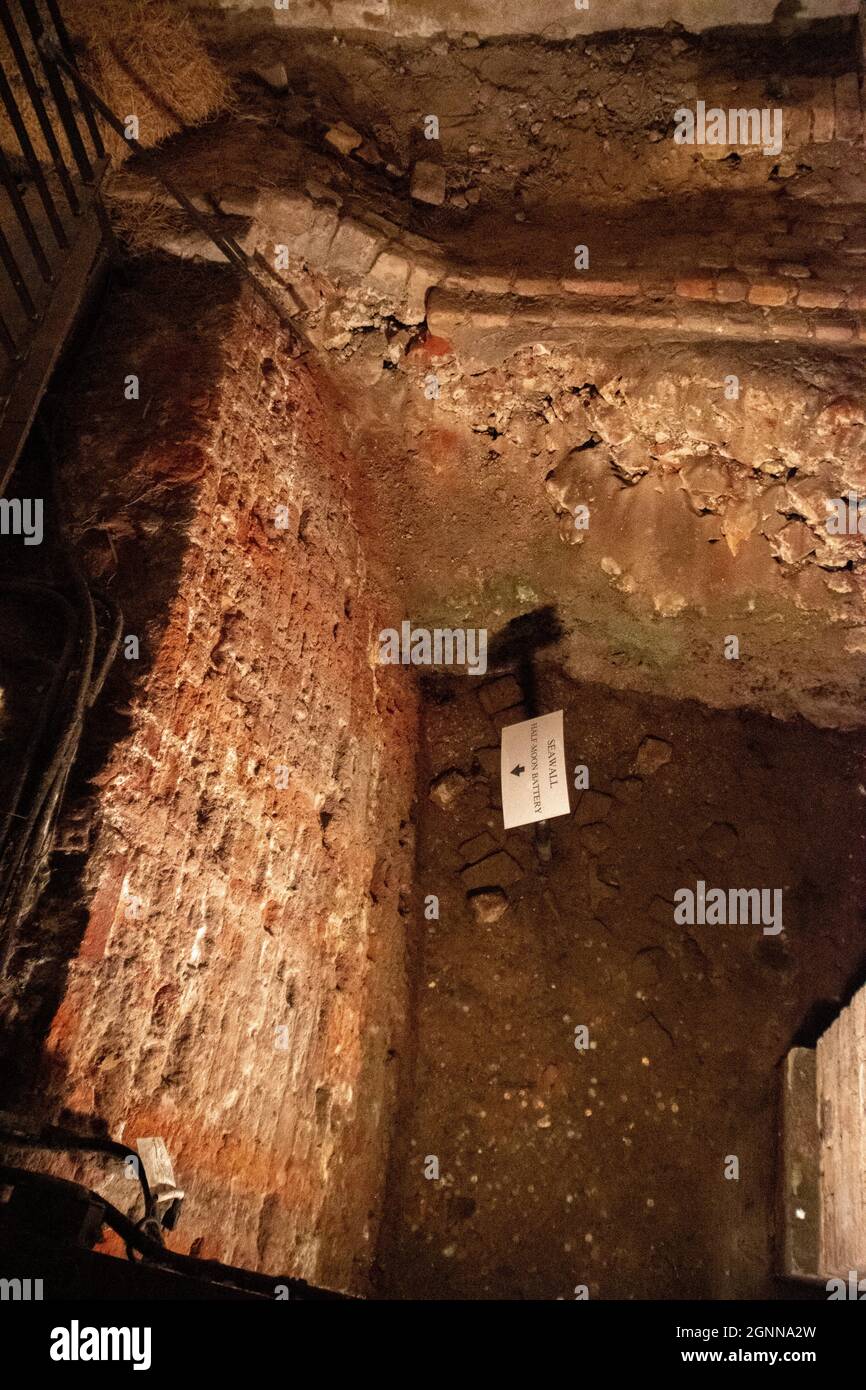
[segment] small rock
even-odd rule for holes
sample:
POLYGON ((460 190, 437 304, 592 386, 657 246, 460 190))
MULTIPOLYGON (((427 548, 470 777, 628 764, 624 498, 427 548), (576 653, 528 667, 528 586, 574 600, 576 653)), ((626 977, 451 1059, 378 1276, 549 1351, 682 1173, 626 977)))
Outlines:
POLYGON ((466 32, 461 37, 460 43, 463 48, 470 49, 478 48, 480 44, 479 36, 473 32, 466 32))
POLYGON ((414 199, 433 205, 443 205, 446 194, 446 175, 443 167, 430 161, 423 160, 416 163, 413 167, 410 184, 410 194, 414 199))
POLYGON ((560 517, 558 528, 558 533, 561 541, 570 546, 582 544, 586 538, 586 532, 575 527, 575 519, 570 512, 564 512, 560 517))
POLYGON ((803 559, 817 549, 818 539, 805 523, 793 519, 782 529, 771 544, 771 551, 786 563, 793 564, 803 559))
POLYGON ((443 809, 449 808, 465 790, 467 783, 465 776, 458 769, 449 769, 436 777, 431 784, 429 792, 430 799, 443 809))
POLYGON ((521 703, 523 698, 522 691, 516 679, 511 674, 483 685, 478 693, 481 704, 487 714, 492 715, 521 703))
POLYGON ((736 501, 725 512, 722 520, 721 529, 732 556, 736 556, 743 543, 750 537, 758 523, 758 508, 748 501, 736 501))
POLYGON ((363 136, 346 123, 341 121, 327 131, 324 139, 341 154, 348 155, 363 144, 363 136))
POLYGON ((625 443, 616 447, 611 453, 611 463, 614 473, 625 483, 631 487, 649 472, 651 460, 648 448, 642 440, 633 438, 625 443))
POLYGON ((509 904, 506 893, 500 888, 492 888, 470 893, 468 900, 475 916, 476 920, 479 924, 492 924, 499 920, 507 909, 509 904))
POLYGON ((365 139, 361 145, 357 150, 357 157, 372 167, 379 167, 384 164, 384 160, 377 146, 370 139, 365 139))
POLYGON ((651 775, 661 767, 670 761, 672 756, 672 745, 666 741, 649 735, 642 742, 638 750, 634 766, 634 771, 641 776, 651 775))
POLYGON ((284 91, 288 88, 288 75, 284 63, 276 62, 270 65, 260 66, 252 68, 253 74, 273 90, 284 91))

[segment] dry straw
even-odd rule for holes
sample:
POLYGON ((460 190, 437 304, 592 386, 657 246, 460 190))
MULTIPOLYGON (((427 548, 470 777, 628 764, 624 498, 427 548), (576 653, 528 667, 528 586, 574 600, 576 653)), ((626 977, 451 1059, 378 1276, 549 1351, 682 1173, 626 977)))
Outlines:
MULTIPOLYGON (((183 6, 173 0, 62 0, 62 10, 82 74, 121 120, 133 114, 138 118, 140 144, 152 146, 185 127, 196 124, 231 106, 231 86, 227 76, 212 59, 183 6)), ((15 67, 5 34, 0 30, 0 57, 13 85, 23 119, 40 159, 50 159, 42 133, 22 81, 15 76, 15 67)), ((100 122, 107 150, 117 162, 128 156, 131 146, 100 122)), ((0 145, 15 157, 21 149, 4 109, 0 109, 0 145)), ((54 110, 43 75, 28 35, 26 46, 50 111, 54 110)), ((19 18, 18 28, 23 40, 26 30, 19 18)))

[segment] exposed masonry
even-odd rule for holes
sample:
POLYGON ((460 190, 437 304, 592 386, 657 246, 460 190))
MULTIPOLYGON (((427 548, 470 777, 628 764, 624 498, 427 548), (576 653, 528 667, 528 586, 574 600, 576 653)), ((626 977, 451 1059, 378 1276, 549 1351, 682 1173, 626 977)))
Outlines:
MULTIPOLYGON (((220 212, 249 219, 240 241, 248 253, 259 252, 274 263, 277 247, 285 246, 296 274, 284 277, 309 313, 318 309, 321 294, 305 280, 312 270, 348 288, 363 284, 363 298, 376 306, 378 314, 411 326, 426 321, 431 331, 449 338, 460 323, 470 323, 474 332, 525 325, 529 342, 534 336, 531 325, 543 323, 556 329, 586 325, 700 335, 711 334, 752 341, 764 339, 861 345, 866 338, 866 225, 859 210, 817 211, 792 203, 793 234, 778 237, 782 254, 804 253, 808 236, 824 232, 847 262, 820 273, 799 260, 760 259, 754 235, 733 249, 730 268, 690 275, 666 275, 651 267, 628 276, 513 274, 478 269, 450 270, 437 246, 378 217, 341 217, 334 207, 300 193, 261 194, 239 190, 219 197, 220 212), (696 304, 713 305, 712 321, 696 304)), ((167 236, 162 247, 173 254, 219 260, 222 254, 199 232, 167 236)), ((327 348, 341 345, 326 335, 320 345, 327 348)))
MULTIPOLYGON (((684 233, 668 219, 664 232, 666 256, 621 250, 581 231, 586 215, 575 209, 574 239, 592 244, 593 268, 603 259, 605 269, 569 274, 571 248, 562 246, 555 273, 542 264, 552 256, 535 234, 512 267, 463 265, 434 242, 364 208, 341 207, 343 200, 322 188, 323 198, 299 189, 258 190, 234 187, 189 189, 201 211, 218 213, 249 253, 259 252, 271 267, 284 246, 289 268, 285 274, 308 319, 316 316, 322 296, 308 274, 321 275, 386 316, 411 326, 426 320, 432 331, 447 336, 459 320, 470 320, 474 332, 524 326, 531 339, 534 322, 565 329, 630 327, 647 332, 861 346, 866 340, 866 219, 857 202, 861 182, 843 168, 797 173, 785 181, 784 194, 771 199, 737 195, 743 206, 729 205, 714 228, 713 249, 708 252, 703 228, 684 233)), ((864 144, 864 116, 858 74, 793 82, 797 103, 784 106, 785 157, 807 146, 864 144)), ((220 260, 220 253, 200 232, 182 229, 162 235, 162 248, 178 256, 220 260)), ((767 104, 763 83, 712 84, 712 105, 742 108, 767 104)), ((164 197, 148 180, 127 171, 113 180, 112 193, 120 202, 164 197)), ((702 159, 763 159, 754 147, 702 146, 702 159)), ((342 345, 326 332, 315 334, 314 341, 328 349, 342 345)))
MULTIPOLYGON (((537 0, 530 10, 519 0, 504 0, 493 9, 483 0, 440 0, 434 8, 422 0, 308 0, 302 8, 286 0, 280 0, 270 21, 277 26, 304 26, 357 32, 366 30, 378 36, 384 31, 427 38, 445 30, 473 38, 477 35, 542 32, 554 41, 573 34, 595 31, 598 21, 591 0, 580 0, 580 5, 563 5, 560 0, 537 0)), ((710 13, 704 0, 643 0, 639 7, 624 0, 607 0, 603 22, 610 28, 656 24, 676 20, 693 31, 725 24, 770 23, 778 7, 777 0, 715 0, 710 13)), ((852 0, 801 0, 798 12, 810 17, 844 12, 852 0)), ((198 0, 199 6, 240 13, 258 8, 262 0, 198 0)))
MULTIPOLYGON (((757 592, 775 604, 829 619, 821 640, 835 645, 813 667, 802 637, 795 642, 799 660, 771 708, 803 713, 817 722, 860 723, 863 685, 855 666, 866 644, 862 615, 862 556, 855 538, 831 536, 825 526, 829 498, 861 484, 863 315, 854 308, 866 291, 866 221, 860 201, 860 179, 842 166, 787 178, 783 189, 726 200, 709 239, 704 211, 685 208, 681 223, 586 212, 575 217, 581 240, 600 250, 587 273, 552 273, 551 263, 569 264, 577 232, 564 244, 539 237, 538 228, 511 229, 512 265, 462 265, 434 243, 366 210, 366 200, 295 191, 225 188, 196 194, 201 207, 213 206, 270 266, 280 245, 288 252, 287 299, 312 342, 350 370, 353 385, 381 385, 384 357, 418 398, 431 371, 440 385, 439 398, 408 432, 453 427, 492 436, 497 456, 529 458, 559 517, 560 542, 579 549, 579 568, 552 590, 566 606, 600 567, 606 586, 632 609, 679 621, 700 640, 702 618, 725 596, 748 604, 757 592), (648 340, 693 353, 688 370, 640 365, 640 343, 648 340), (750 404, 745 412, 724 403, 724 379, 739 373, 750 404), (645 542, 663 524, 671 542, 663 561, 645 542), (571 505, 589 503, 593 518, 587 532, 575 530, 571 505), (827 349, 856 350, 835 360, 833 390, 820 363, 827 349), (790 371, 791 353, 810 347, 807 373, 790 371), (772 446, 760 426, 773 418, 772 446), (770 346, 777 365, 759 359, 770 346), (603 447, 580 452, 590 437, 603 447), (596 383, 576 397, 576 383, 596 383), (819 677, 830 662, 836 679, 819 677)), ((198 233, 165 242, 177 254, 218 255, 198 233)), ((770 688, 749 642, 750 696, 761 704, 770 688)), ((592 639, 584 632, 574 670, 589 670, 592 639)), ((737 663, 731 667, 731 701, 746 698, 737 663)), ((149 196, 150 189, 124 174, 123 195, 149 196)), ((413 618, 434 627, 443 615, 418 609, 413 618)), ((599 653, 596 678, 609 680, 607 656, 599 653)), ((724 635, 743 620, 718 618, 724 635)), ((485 614, 475 610, 470 623, 483 626, 485 614)))
MULTIPOLYGON (((40 1002, 50 952, 72 942, 64 994, 51 1023, 34 1102, 40 1113, 98 1127, 127 1142, 155 1133, 165 1138, 187 1200, 174 1248, 361 1292, 376 1235, 405 1002, 404 933, 412 860, 414 692, 372 658, 376 634, 393 611, 367 567, 363 510, 355 496, 354 465, 308 367, 292 362, 270 313, 255 304, 227 302, 224 275, 187 266, 143 280, 114 301, 100 328, 105 355, 77 377, 70 399, 75 529, 88 570, 113 587, 141 644, 141 662, 120 661, 91 742, 110 730, 101 763, 89 748, 90 783, 68 810, 60 841, 77 824, 82 878, 60 882, 40 913, 37 939, 14 965, 32 1007, 40 1002), (103 366, 131 350, 153 406, 145 417, 115 389, 122 377, 103 366), (278 505, 288 505, 292 526, 274 529, 278 505), (159 305, 171 293, 178 323, 167 322, 159 305)), ((125 1210, 135 1203, 135 1186, 97 1164, 55 1156, 54 1169, 98 1188, 125 1210)))

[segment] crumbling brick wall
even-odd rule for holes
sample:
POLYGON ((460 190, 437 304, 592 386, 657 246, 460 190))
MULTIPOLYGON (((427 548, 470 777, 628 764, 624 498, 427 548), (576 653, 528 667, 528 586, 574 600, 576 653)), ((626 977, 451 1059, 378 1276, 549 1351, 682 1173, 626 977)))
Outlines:
MULTIPOLYGON (((361 1291, 374 1245, 404 1013, 404 923, 410 874, 415 704, 399 674, 373 664, 376 632, 385 624, 384 594, 366 559, 362 493, 325 384, 297 360, 268 310, 227 287, 221 271, 164 266, 142 271, 114 301, 68 394, 73 420, 63 478, 75 512, 71 520, 90 572, 110 587, 125 609, 124 633, 140 638, 139 658, 122 656, 99 724, 105 741, 86 796, 92 821, 79 887, 87 918, 45 1045, 42 1085, 48 1113, 132 1142, 141 1135, 163 1135, 188 1198, 172 1245, 208 1257, 361 1291), (125 400, 131 373, 139 378, 139 400, 125 400)), ((58 1158, 57 1170, 93 1183, 120 1206, 131 1207, 135 1188, 120 1174, 58 1158)))

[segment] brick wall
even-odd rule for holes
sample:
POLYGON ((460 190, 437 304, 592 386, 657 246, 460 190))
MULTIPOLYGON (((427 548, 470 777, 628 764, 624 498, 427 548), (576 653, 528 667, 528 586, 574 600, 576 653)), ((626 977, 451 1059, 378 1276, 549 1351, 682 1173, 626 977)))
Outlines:
MULTIPOLYGON (((90 783, 69 815, 93 814, 89 848, 73 895, 86 909, 80 941, 45 1044, 41 1085, 47 1112, 126 1140, 156 1133, 166 1138, 187 1203, 172 1245, 196 1254, 362 1290, 375 1239, 404 1009, 404 916, 410 878, 414 696, 391 670, 371 665, 382 592, 365 556, 363 498, 326 383, 293 361, 269 311, 240 298, 215 269, 159 266, 142 271, 112 301, 67 394, 72 417, 65 474, 82 554, 126 610, 125 633, 140 636, 139 661, 122 658, 92 735, 90 783), (129 373, 140 378, 140 400, 123 399, 129 373), (285 506, 288 529, 274 524, 285 506)), ((100 1167, 58 1161, 57 1170, 94 1183, 114 1202, 129 1207, 134 1186, 100 1167)))

